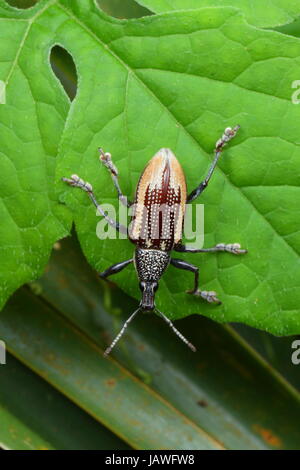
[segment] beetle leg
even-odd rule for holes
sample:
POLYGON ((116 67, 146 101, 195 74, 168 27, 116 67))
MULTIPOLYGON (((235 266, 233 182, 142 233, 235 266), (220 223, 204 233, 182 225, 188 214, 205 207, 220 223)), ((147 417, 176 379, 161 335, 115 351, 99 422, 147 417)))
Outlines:
POLYGON ((127 228, 116 221, 110 218, 107 214, 98 203, 94 195, 92 185, 89 183, 83 180, 77 175, 73 175, 69 178, 62 178, 62 180, 72 186, 77 187, 85 191, 99 212, 111 226, 122 233, 127 234, 127 228))
POLYGON ((204 181, 199 184, 197 188, 196 188, 188 195, 187 199, 187 203, 191 202, 197 198, 204 190, 207 186, 215 168, 220 157, 224 147, 236 134, 240 127, 239 124, 232 129, 230 127, 226 128, 224 132, 222 137, 216 142, 214 159, 210 167, 207 175, 204 181))
POLYGON ((183 269, 188 270, 194 273, 195 275, 194 283, 194 287, 192 290, 188 290, 187 293, 198 296, 204 299, 210 303, 215 302, 221 305, 221 301, 217 298, 217 296, 216 292, 212 291, 201 291, 198 286, 199 276, 199 268, 183 260, 171 258, 170 263, 174 266, 180 269, 183 269))
POLYGON ((134 259, 130 259, 125 261, 117 263, 111 266, 104 271, 100 273, 99 272, 99 276, 103 279, 105 279, 109 276, 117 273, 121 271, 127 266, 134 261, 132 260, 134 259))
POLYGON ((132 202, 128 201, 127 197, 123 195, 123 194, 120 187, 118 179, 118 170, 116 166, 114 164, 111 158, 111 154, 107 152, 105 153, 102 148, 99 148, 100 158, 100 162, 104 164, 109 171, 111 175, 113 182, 118 194, 118 196, 121 201, 125 206, 130 207, 132 204, 132 202))
POLYGON ((177 336, 194 352, 196 352, 196 347, 183 336, 175 327, 169 318, 167 317, 160 311, 156 308, 156 310, 160 315, 166 322, 177 336))
POLYGON ((199 249, 190 248, 186 245, 178 244, 174 246, 174 250, 180 252, 189 252, 193 253, 204 252, 212 252, 210 253, 217 252, 228 252, 237 255, 242 254, 246 254, 248 251, 245 249, 241 249, 241 247, 239 243, 228 244, 220 243, 215 246, 211 248, 207 248, 199 249))

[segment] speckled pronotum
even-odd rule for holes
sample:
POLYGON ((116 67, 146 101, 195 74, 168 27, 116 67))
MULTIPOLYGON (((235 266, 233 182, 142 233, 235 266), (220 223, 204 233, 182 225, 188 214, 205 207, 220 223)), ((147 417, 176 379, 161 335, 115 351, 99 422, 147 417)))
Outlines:
POLYGON ((129 207, 133 206, 132 222, 129 229, 109 217, 95 198, 91 184, 82 180, 78 175, 73 175, 69 178, 61 178, 72 186, 79 187, 87 193, 99 212, 107 221, 111 225, 123 233, 127 233, 129 238, 136 246, 133 258, 117 263, 100 273, 100 277, 104 278, 117 273, 130 264, 134 263, 142 296, 138 309, 129 317, 118 334, 104 354, 108 355, 124 333, 128 325, 139 311, 156 311, 168 324, 180 339, 189 346, 191 350, 196 351, 195 347, 179 332, 168 318, 156 308, 154 300, 159 280, 170 264, 178 268, 194 272, 194 286, 188 293, 202 298, 209 302, 220 303, 215 291, 201 291, 198 286, 199 268, 183 260, 170 257, 172 250, 179 252, 217 252, 226 251, 237 255, 246 253, 247 250, 242 249, 238 243, 227 244, 220 243, 211 248, 195 249, 182 244, 182 232, 186 205, 196 199, 206 188, 224 147, 237 133, 239 126, 232 128, 226 128, 223 135, 216 143, 214 159, 204 180, 188 195, 184 173, 180 164, 171 150, 166 148, 160 149, 148 163, 140 177, 136 190, 134 203, 129 202, 120 189, 118 178, 118 171, 109 154, 100 149, 100 160, 110 172, 120 200, 129 207))

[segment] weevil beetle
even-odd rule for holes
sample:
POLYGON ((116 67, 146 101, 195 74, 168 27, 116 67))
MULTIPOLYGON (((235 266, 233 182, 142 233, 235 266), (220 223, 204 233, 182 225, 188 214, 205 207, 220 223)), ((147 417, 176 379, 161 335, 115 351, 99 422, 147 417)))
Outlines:
MULTIPOLYGON (((129 264, 134 263, 142 296, 138 309, 127 319, 119 333, 103 354, 107 356, 122 336, 128 325, 139 311, 156 311, 169 325, 180 339, 194 351, 197 349, 179 332, 168 318, 156 308, 154 300, 159 280, 170 264, 178 268, 194 272, 194 288, 186 292, 200 297, 209 302, 221 303, 214 291, 201 291, 198 286, 199 268, 183 260, 171 257, 171 251, 183 252, 229 252, 237 255, 246 253, 247 250, 242 249, 238 243, 226 244, 222 242, 211 248, 195 249, 181 243, 184 218, 185 206, 195 200, 206 188, 219 159, 224 147, 236 134, 240 126, 232 128, 226 128, 222 136, 216 143, 214 159, 204 180, 188 195, 184 173, 180 164, 171 150, 166 148, 160 149, 149 162, 140 177, 136 190, 132 220, 130 232, 126 227, 108 217, 95 198, 91 184, 82 180, 78 175, 73 175, 69 178, 61 178, 67 183, 86 191, 98 211, 107 221, 111 225, 121 232, 128 234, 129 238, 136 246, 133 258, 113 265, 98 275, 104 279, 123 270, 129 264), (160 211, 162 206, 168 210, 160 211), (164 224, 166 216, 169 223, 164 224)), ((111 158, 111 154, 99 149, 101 162, 106 166, 110 173, 120 201, 129 207, 133 206, 122 193, 118 180, 118 171, 111 158)))

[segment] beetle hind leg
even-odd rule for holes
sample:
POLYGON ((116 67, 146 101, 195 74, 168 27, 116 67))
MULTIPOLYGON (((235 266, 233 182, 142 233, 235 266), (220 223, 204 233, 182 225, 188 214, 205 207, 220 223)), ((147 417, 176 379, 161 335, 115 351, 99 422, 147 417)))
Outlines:
POLYGON ((170 263, 174 266, 180 269, 184 269, 193 272, 195 276, 194 281, 194 287, 192 290, 188 290, 187 293, 203 298, 205 300, 210 303, 214 303, 221 304, 221 302, 217 297, 217 296, 216 292, 212 291, 201 291, 198 286, 199 280, 199 268, 187 262, 180 259, 177 259, 171 258, 170 263))
POLYGON ((226 243, 220 243, 215 246, 210 248, 208 248, 196 249, 185 245, 179 244, 175 245, 174 248, 175 251, 181 252, 200 253, 200 252, 205 253, 224 252, 228 252, 237 255, 249 253, 247 249, 242 249, 240 244, 238 243, 224 244, 226 243))

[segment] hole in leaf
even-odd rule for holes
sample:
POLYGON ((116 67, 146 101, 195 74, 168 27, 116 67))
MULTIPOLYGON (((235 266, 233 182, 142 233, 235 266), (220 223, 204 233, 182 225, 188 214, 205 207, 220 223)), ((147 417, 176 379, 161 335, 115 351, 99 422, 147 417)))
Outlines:
POLYGON ((59 80, 71 101, 73 101, 76 95, 77 89, 77 76, 76 67, 73 59, 71 55, 62 46, 56 45, 52 47, 50 54, 50 63, 53 71, 56 76, 59 80))
POLYGON ((144 16, 152 15, 152 12, 146 8, 141 6, 134 0, 97 0, 99 7, 106 13, 111 16, 122 19, 137 18, 144 16))
POLYGON ((8 4, 13 7, 20 9, 26 9, 30 8, 36 4, 38 0, 5 0, 7 4, 8 4))

